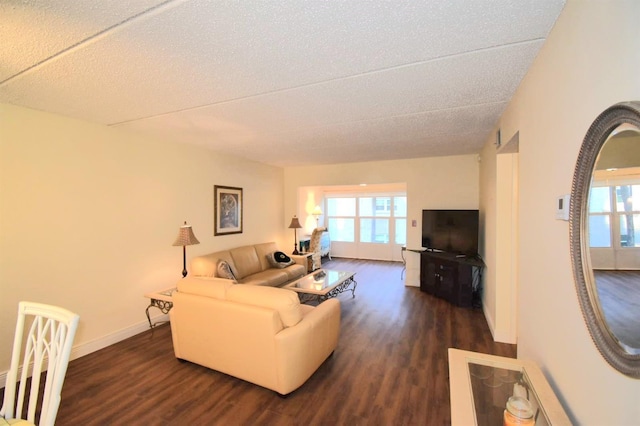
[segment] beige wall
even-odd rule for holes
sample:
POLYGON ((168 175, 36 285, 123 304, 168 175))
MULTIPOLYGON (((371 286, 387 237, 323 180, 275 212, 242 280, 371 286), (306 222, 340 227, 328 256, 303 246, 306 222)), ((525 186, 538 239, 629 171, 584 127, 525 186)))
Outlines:
MULTIPOLYGON (((532 359, 539 363, 574 421, 579 424, 592 425, 637 424, 640 414, 640 381, 627 378, 613 370, 599 354, 588 333, 578 304, 570 262, 568 222, 555 219, 556 197, 570 193, 573 171, 581 143, 591 123, 605 108, 620 101, 640 99, 640 27, 636 24, 640 13, 640 2, 632 0, 607 1, 595 0, 569 0, 550 36, 499 123, 503 135, 508 136, 519 130, 519 231, 518 346, 518 357, 532 359)), ((482 172, 482 204, 490 215, 492 200, 496 194, 492 186, 495 172, 484 168, 494 166, 496 160, 486 156, 495 154, 491 137, 483 151, 482 172)), ((494 224, 501 218, 489 217, 487 223, 494 224)), ((495 250, 495 240, 486 244, 491 250, 495 250)), ((487 239, 496 238, 488 234, 487 239)))
MULTIPOLYGON (((479 197, 479 164, 477 155, 459 156, 437 157, 403 160, 398 160, 319 166, 291 167, 285 169, 285 211, 288 216, 306 214, 301 208, 302 202, 299 188, 308 186, 357 185, 363 183, 371 184, 406 183, 408 203, 408 213, 407 248, 421 247, 421 219, 422 209, 477 209, 479 197), (418 222, 416 227, 409 226, 414 219, 418 222)), ((405 281, 406 285, 419 286, 419 256, 414 253, 407 253, 407 272, 405 281)))
MULTIPOLYGON (((147 328, 144 310, 148 303, 143 293, 173 286, 182 274, 182 248, 172 246, 180 225, 187 219, 201 244, 187 247, 187 257, 245 244, 275 240, 282 244, 286 229, 283 207, 283 169, 218 155, 197 147, 142 139, 115 129, 12 106, 0 105, 0 342, 12 342, 18 300, 29 300, 60 305, 79 313, 81 318, 74 350, 77 356, 147 328), (213 184, 242 187, 244 191, 244 234, 213 237, 213 184)), ((8 369, 11 345, 2 344, 0 348, 0 374, 8 369)))

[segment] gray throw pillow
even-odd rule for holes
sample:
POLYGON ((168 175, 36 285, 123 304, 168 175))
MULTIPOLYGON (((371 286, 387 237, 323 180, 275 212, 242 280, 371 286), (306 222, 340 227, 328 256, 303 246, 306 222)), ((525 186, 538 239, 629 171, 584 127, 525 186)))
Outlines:
POLYGON ((269 254, 268 253, 267 258, 271 266, 275 268, 284 268, 294 264, 296 262, 284 253, 280 251, 276 251, 269 254))
POLYGON ((223 278, 224 278, 236 281, 236 278, 230 266, 227 262, 223 260, 219 260, 217 264, 217 276, 223 278))

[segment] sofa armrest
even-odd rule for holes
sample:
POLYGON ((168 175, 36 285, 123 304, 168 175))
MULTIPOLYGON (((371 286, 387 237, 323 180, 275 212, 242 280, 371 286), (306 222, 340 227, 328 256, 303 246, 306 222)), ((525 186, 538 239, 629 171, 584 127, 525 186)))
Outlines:
POLYGON ((307 268, 307 256, 305 255, 290 255, 290 258, 295 261, 296 264, 299 264, 307 268))
POLYGON ((277 372, 280 383, 286 394, 295 389, 307 380, 317 368, 337 347, 340 331, 341 312, 339 300, 334 298, 323 302, 306 314, 300 322, 294 326, 282 330, 275 336, 276 346, 277 372))

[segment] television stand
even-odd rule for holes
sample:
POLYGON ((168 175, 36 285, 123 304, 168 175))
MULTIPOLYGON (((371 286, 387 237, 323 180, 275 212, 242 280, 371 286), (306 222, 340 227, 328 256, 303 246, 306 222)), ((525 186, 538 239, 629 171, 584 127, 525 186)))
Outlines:
POLYGON ((420 274, 420 290, 448 301, 456 306, 465 307, 481 307, 481 279, 484 263, 476 258, 453 253, 429 251, 425 251, 421 253, 420 274))

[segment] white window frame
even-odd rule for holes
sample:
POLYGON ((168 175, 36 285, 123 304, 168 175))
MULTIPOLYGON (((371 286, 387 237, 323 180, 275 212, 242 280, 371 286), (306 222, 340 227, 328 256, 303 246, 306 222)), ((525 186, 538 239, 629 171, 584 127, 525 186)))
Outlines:
POLYGON ((403 239, 406 243, 406 230, 407 212, 405 208, 405 215, 397 215, 395 205, 396 198, 402 197, 407 198, 406 192, 391 191, 387 192, 369 192, 364 191, 347 193, 333 192, 324 193, 324 209, 330 234, 332 230, 330 224, 332 219, 350 219, 354 221, 354 242, 335 241, 332 234, 332 253, 338 256, 367 259, 386 260, 401 260, 400 254, 401 248, 405 243, 400 244, 396 243, 396 220, 405 220, 405 234, 403 239), (362 233, 361 224, 361 219, 385 219, 389 221, 388 242, 361 242, 362 233), (389 198, 389 216, 361 215, 360 202, 361 198, 389 198), (330 215, 328 207, 329 200, 338 198, 355 198, 356 210, 355 216, 330 215))

